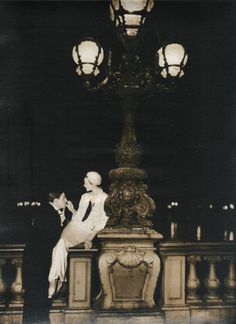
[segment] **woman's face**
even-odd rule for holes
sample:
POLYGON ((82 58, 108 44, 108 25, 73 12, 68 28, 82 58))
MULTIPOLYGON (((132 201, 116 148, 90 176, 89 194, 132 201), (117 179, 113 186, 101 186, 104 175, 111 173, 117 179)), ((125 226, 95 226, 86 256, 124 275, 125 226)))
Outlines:
POLYGON ((84 179, 84 186, 86 190, 87 191, 91 191, 94 186, 88 179, 86 176, 84 179))

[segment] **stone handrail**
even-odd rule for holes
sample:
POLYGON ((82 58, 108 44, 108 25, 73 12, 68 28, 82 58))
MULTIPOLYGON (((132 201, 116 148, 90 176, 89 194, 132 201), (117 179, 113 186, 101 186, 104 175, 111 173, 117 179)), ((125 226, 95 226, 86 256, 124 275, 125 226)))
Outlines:
POLYGON ((176 311, 179 310, 187 323, 192 316, 196 316, 196 311, 203 313, 204 309, 209 313, 209 309, 221 309, 222 317, 229 319, 229 324, 231 317, 236 315, 232 309, 235 309, 236 297, 235 251, 236 246, 234 242, 180 242, 175 240, 159 244, 159 250, 162 258, 163 264, 162 297, 162 309, 171 319, 171 314, 176 317, 176 311))

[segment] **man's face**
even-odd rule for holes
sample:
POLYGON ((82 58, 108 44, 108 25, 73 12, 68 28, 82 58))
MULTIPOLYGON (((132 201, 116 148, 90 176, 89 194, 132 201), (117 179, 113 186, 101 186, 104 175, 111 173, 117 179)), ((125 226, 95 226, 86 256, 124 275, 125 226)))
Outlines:
POLYGON ((57 206, 59 209, 63 208, 63 210, 66 206, 67 199, 66 198, 65 193, 63 193, 59 196, 61 197, 55 199, 56 201, 57 206))

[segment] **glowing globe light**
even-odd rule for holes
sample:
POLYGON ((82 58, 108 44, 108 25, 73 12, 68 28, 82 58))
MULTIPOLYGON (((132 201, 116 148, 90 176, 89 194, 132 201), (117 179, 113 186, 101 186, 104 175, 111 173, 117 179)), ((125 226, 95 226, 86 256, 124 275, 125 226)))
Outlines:
POLYGON ((184 74, 183 68, 186 64, 188 59, 188 56, 183 46, 179 44, 175 43, 173 43, 159 49, 158 52, 158 63, 161 69, 161 74, 164 78, 171 77, 182 77, 184 74))
POLYGON ((74 61, 78 66, 76 70, 79 76, 84 75, 92 75, 96 76, 100 73, 99 66, 103 61, 104 57, 104 53, 103 49, 99 44, 99 43, 91 39, 87 39, 82 41, 77 45, 73 47, 72 54, 73 59, 74 61))
POLYGON ((111 20, 115 23, 115 26, 119 28, 125 36, 132 37, 136 37, 140 28, 144 23, 146 18, 146 15, 150 12, 154 5, 154 0, 112 0, 110 7, 110 16, 111 20))

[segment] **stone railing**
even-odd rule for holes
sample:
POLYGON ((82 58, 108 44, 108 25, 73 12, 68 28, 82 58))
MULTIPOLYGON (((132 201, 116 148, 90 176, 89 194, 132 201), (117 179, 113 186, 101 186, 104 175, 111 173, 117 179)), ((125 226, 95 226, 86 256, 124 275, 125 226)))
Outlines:
MULTIPOLYGON (((91 314, 91 286, 92 264, 92 259, 97 253, 97 249, 84 250, 84 248, 77 247, 69 250, 69 262, 68 285, 64 287, 57 299, 54 300, 50 316, 51 318, 51 323, 72 323, 77 313, 85 312, 81 316, 85 319, 90 320, 91 314)), ((24 245, 0 245, 0 323, 22 323, 22 316, 24 299, 24 295, 22 279, 22 264, 24 245)))
MULTIPOLYGON (((160 243, 158 249, 162 259, 162 293, 161 308, 165 315, 165 324, 209 323, 231 324, 235 323, 236 313, 235 307, 236 299, 235 293, 236 287, 235 262, 235 242, 208 243, 201 242, 191 243, 186 243, 175 241, 160 243)), ((91 287, 92 261, 97 253, 97 249, 86 250, 77 247, 70 250, 69 257, 69 263, 68 284, 58 298, 54 301, 50 316, 52 324, 76 322, 78 319, 89 322, 93 322, 94 316, 99 317, 97 312, 91 309, 91 287)), ((22 256, 25 245, 0 245, 0 323, 21 323, 23 306, 22 267, 22 256)))
POLYGON ((234 323, 236 316, 235 306, 236 300, 235 247, 235 242, 206 242, 186 243, 175 241, 170 241, 159 244, 159 250, 162 258, 163 264, 162 293, 162 309, 165 314, 166 322, 171 324, 178 323, 205 323, 205 321, 211 323, 234 323))

